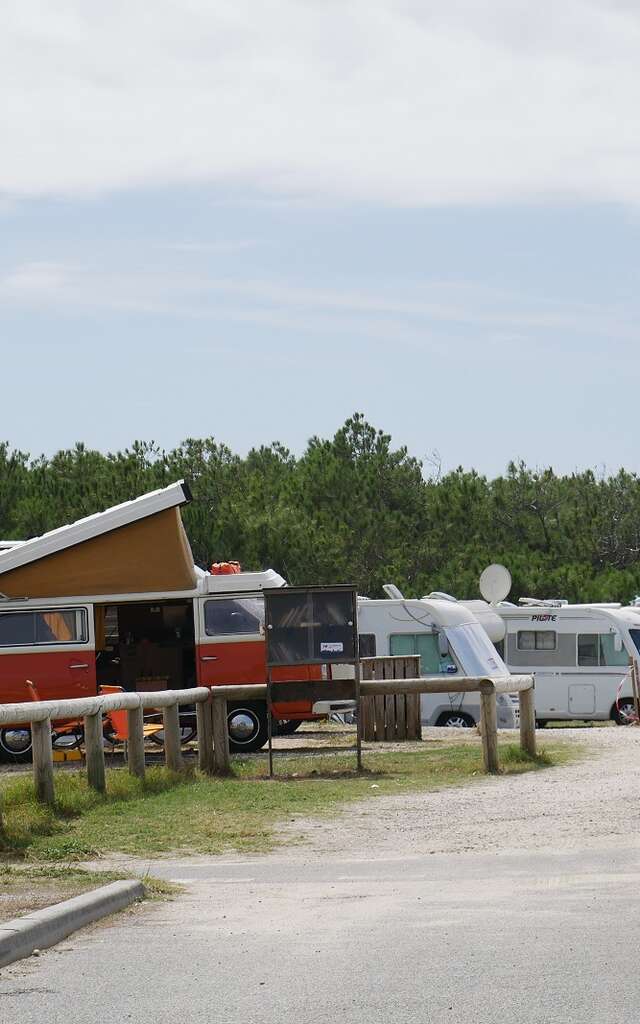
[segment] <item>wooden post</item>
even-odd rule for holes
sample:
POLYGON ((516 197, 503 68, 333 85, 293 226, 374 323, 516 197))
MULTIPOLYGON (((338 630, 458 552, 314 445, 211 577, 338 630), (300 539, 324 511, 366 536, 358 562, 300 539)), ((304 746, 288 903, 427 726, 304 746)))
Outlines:
POLYGON ((55 804, 51 728, 50 720, 31 722, 34 781, 37 799, 41 802, 50 805, 55 804))
POLYGON ((484 770, 488 773, 499 772, 499 766, 497 735, 497 715, 495 691, 492 684, 481 684, 480 698, 481 702, 481 724, 484 770))
POLYGON ((220 775, 228 774, 230 770, 230 759, 227 714, 227 703, 225 698, 220 698, 213 695, 212 704, 213 750, 213 765, 214 773, 220 775))
POLYGON ((636 660, 634 659, 631 665, 631 673, 632 689, 634 700, 634 705, 636 718, 636 722, 633 724, 640 724, 640 690, 638 676, 638 669, 636 660))
POLYGON ((140 705, 139 707, 127 709, 128 737, 128 770, 130 774, 139 778, 145 778, 144 724, 143 709, 140 705))
POLYGON ((101 793, 106 793, 106 782, 102 722, 102 714, 100 712, 84 716, 84 733, 86 756, 88 786, 101 793))
POLYGON ((520 734, 520 745, 522 750, 534 757, 536 756, 535 705, 535 693, 533 687, 529 689, 519 691, 520 724, 519 722, 520 734))
POLYGON ((206 701, 196 703, 197 727, 198 759, 199 770, 211 775, 213 769, 213 731, 211 697, 206 701))
POLYGON ((163 708, 163 724, 165 759, 166 767, 173 771, 180 771, 183 767, 180 720, 179 715, 179 707, 176 703, 163 708))

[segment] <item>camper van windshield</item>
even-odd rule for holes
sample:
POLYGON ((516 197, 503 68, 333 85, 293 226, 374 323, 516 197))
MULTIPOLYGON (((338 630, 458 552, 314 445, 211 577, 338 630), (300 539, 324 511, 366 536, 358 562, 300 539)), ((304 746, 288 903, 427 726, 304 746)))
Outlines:
POLYGON ((637 649, 640 653, 640 629, 629 628, 629 633, 637 649))
POLYGON ((471 623, 463 625, 445 628, 447 638, 465 675, 472 676, 490 676, 494 677, 505 676, 509 674, 508 669, 489 640, 482 626, 478 623, 471 623))

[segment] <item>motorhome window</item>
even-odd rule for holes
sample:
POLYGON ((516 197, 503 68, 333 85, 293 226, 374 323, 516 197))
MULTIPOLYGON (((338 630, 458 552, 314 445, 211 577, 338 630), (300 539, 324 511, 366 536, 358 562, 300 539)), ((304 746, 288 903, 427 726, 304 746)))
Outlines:
POLYGON ((640 629, 635 629, 631 628, 629 631, 630 636, 638 651, 640 654, 640 629))
POLYGON ((264 603, 263 598, 251 598, 210 600, 205 603, 204 613, 206 634, 210 636, 217 636, 241 634, 256 634, 262 632, 264 625, 264 603))
POLYGON ((435 633, 422 633, 418 634, 395 634, 390 636, 390 654, 400 656, 405 655, 420 655, 420 669, 421 675, 441 674, 456 669, 455 663, 450 655, 441 655, 438 638, 435 633))
POLYGON ((599 639, 598 634, 578 634, 577 641, 577 661, 579 666, 599 666, 599 639))
POLYGON ((584 667, 620 666, 628 664, 628 656, 626 650, 616 651, 614 643, 614 634, 579 634, 577 640, 578 644, 577 651, 577 664, 584 667))
POLYGON ((600 634, 600 664, 604 666, 626 666, 629 662, 629 656, 624 647, 619 651, 615 649, 614 633, 600 634))
POLYGON ((557 638, 556 631, 552 630, 524 630, 517 633, 517 649, 523 651, 543 650, 547 651, 556 649, 557 645, 557 638))
POLYGON ((376 657, 376 638, 374 634, 359 634, 359 658, 376 657))
POLYGON ((88 641, 87 617, 85 609, 53 609, 24 612, 0 612, 0 647, 84 643, 88 641))

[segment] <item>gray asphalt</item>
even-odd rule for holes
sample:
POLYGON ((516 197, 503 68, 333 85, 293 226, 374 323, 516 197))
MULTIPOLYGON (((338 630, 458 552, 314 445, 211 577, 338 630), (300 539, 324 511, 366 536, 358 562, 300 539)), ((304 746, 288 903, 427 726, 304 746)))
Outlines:
POLYGON ((294 860, 284 854, 259 859, 155 862, 153 872, 184 881, 188 891, 173 902, 150 905, 79 934, 53 950, 0 972, 0 1020, 25 1023, 132 1021, 140 1024, 325 1022, 334 1018, 348 1024, 408 1022, 579 1024, 637 1024, 640 987, 635 961, 640 941, 640 860, 631 838, 629 848, 551 853, 434 855, 400 859, 294 860))

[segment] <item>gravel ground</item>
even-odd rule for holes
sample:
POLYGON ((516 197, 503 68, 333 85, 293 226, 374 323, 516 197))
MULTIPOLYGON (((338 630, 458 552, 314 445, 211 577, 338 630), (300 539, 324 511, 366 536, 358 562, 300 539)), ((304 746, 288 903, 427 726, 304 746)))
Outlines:
MULTIPOLYGON (((470 785, 443 790, 381 797, 350 805, 329 826, 324 819, 297 820, 282 830, 283 837, 302 837, 304 844, 291 846, 286 855, 297 860, 332 857, 343 858, 376 855, 383 857, 405 857, 439 853, 484 852, 551 851, 640 845, 640 806, 637 799, 640 783, 640 728, 540 730, 538 734, 540 749, 547 743, 578 745, 582 756, 573 763, 528 774, 486 779, 482 777, 470 785)), ((446 742, 471 740, 466 730, 424 730, 425 739, 446 742)))

